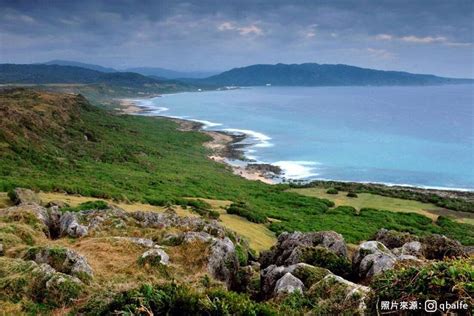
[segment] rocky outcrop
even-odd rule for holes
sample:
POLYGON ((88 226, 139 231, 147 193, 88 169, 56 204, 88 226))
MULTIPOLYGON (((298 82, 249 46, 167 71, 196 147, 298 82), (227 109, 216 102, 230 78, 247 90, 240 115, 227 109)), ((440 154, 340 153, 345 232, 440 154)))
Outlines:
POLYGON ((412 241, 404 244, 399 248, 392 249, 393 254, 400 257, 403 256, 411 256, 415 258, 422 258, 424 257, 423 252, 423 245, 418 241, 412 241))
POLYGON ((402 247, 406 243, 413 241, 418 241, 418 237, 406 232, 400 232, 393 230, 389 230, 382 228, 377 232, 375 236, 375 240, 383 244, 390 249, 402 247))
POLYGON ((317 307, 317 315, 366 315, 371 291, 369 287, 363 286, 346 280, 338 276, 332 274, 328 274, 320 281, 316 283, 308 290, 307 295, 317 307))
POLYGON ((324 231, 320 232, 304 233, 299 232, 289 233, 286 232, 281 234, 278 238, 277 244, 273 246, 270 250, 262 253, 260 260, 263 268, 264 268, 272 264, 279 266, 284 265, 289 266, 301 262, 305 262, 305 248, 314 247, 322 247, 328 249, 338 256, 347 258, 347 248, 343 237, 338 233, 330 231, 324 231))
POLYGON ((84 225, 79 224, 77 217, 77 215, 71 212, 65 212, 60 218, 59 224, 60 236, 61 237, 67 236, 75 238, 79 238, 84 236, 88 234, 88 227, 84 225))
POLYGON ((9 197, 14 204, 16 205, 33 203, 38 205, 42 203, 37 193, 31 190, 22 188, 17 188, 9 192, 9 197))
POLYGON ((394 267, 395 263, 397 260, 396 256, 384 245, 377 241, 368 241, 360 244, 353 257, 352 264, 354 273, 361 279, 365 279, 370 278, 394 267))
POLYGON ((140 246, 148 248, 151 248, 155 246, 154 242, 150 239, 145 238, 129 237, 114 237, 115 240, 126 241, 137 245, 140 246))
POLYGON ((217 239, 211 244, 210 249, 210 253, 208 261, 207 268, 211 275, 215 278, 226 283, 228 287, 232 286, 234 279, 235 275, 238 270, 239 265, 234 244, 227 236, 223 239, 217 239))
POLYGON ((303 293, 303 289, 304 285, 303 282, 291 274, 292 273, 287 272, 287 273, 277 281, 274 290, 275 295, 279 295, 285 293, 285 294, 289 294, 294 292, 298 292, 303 293))
POLYGON ((139 259, 139 263, 143 265, 148 264, 152 266, 163 265, 168 265, 169 261, 169 255, 162 249, 158 248, 154 248, 145 252, 141 255, 139 259))
POLYGON ((31 260, 39 264, 47 264, 57 271, 76 277, 85 282, 90 281, 93 277, 93 272, 85 257, 74 251, 66 248, 48 247, 33 247, 28 249, 22 259, 31 260))
POLYGON ((424 256, 428 259, 442 259, 446 257, 456 257, 465 256, 466 254, 462 245, 457 241, 449 238, 443 235, 433 234, 427 236, 422 239, 424 256))

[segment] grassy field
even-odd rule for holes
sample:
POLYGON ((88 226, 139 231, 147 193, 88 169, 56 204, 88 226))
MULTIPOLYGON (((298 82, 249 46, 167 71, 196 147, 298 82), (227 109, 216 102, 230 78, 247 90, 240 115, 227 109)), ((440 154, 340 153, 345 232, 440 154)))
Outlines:
POLYGON ((356 198, 347 197, 347 192, 341 191, 337 194, 326 194, 327 188, 310 188, 290 189, 289 191, 298 193, 303 195, 328 199, 334 202, 336 206, 345 205, 351 206, 359 210, 363 208, 371 208, 380 209, 397 212, 412 212, 420 214, 435 220, 441 215, 452 217, 457 221, 463 223, 474 224, 474 213, 461 212, 457 211, 453 211, 441 208, 433 204, 382 196, 368 193, 357 193, 358 197, 356 198))
MULTIPOLYGON (((16 187, 25 187, 48 192, 63 192, 127 203, 139 203, 164 206, 186 198, 198 198, 246 203, 255 213, 274 219, 267 227, 275 233, 298 230, 304 231, 333 230, 343 234, 347 241, 353 243, 371 238, 380 228, 394 229, 422 235, 430 233, 442 233, 457 239, 466 244, 474 244, 474 226, 450 221, 433 222, 431 218, 415 213, 398 213, 373 209, 362 209, 359 213, 347 208, 331 208, 333 202, 288 191, 289 185, 269 185, 256 181, 249 181, 232 174, 226 166, 208 159, 209 150, 202 146, 210 137, 199 132, 180 132, 176 123, 163 118, 118 116, 92 106, 81 96, 38 93, 27 90, 0 93, 0 191, 4 192, 16 187)), ((235 221, 235 217, 228 217, 228 223, 235 221)))

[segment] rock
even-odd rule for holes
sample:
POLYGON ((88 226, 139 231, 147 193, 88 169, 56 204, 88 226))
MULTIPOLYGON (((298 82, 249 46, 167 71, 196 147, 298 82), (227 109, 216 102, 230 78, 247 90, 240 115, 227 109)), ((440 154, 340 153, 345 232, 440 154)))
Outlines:
POLYGON ((22 188, 17 188, 10 192, 9 193, 9 197, 14 204, 16 205, 23 204, 27 204, 31 203, 36 204, 41 204, 41 201, 38 195, 38 194, 31 190, 22 188))
POLYGON ((114 237, 114 239, 118 240, 122 240, 127 241, 134 244, 144 247, 150 248, 154 247, 154 243, 151 239, 132 237, 114 237))
POLYGON ((354 254, 352 262, 353 270, 359 278, 363 279, 370 278, 387 270, 392 269, 397 259, 391 252, 390 250, 381 243, 377 241, 367 241, 360 245, 354 254))
POLYGON ((51 201, 50 201, 45 205, 47 208, 54 207, 62 208, 70 206, 66 202, 57 200, 53 200, 51 201))
POLYGON ((308 291, 306 296, 317 306, 318 312, 315 314, 322 315, 365 315, 367 311, 367 303, 370 297, 371 288, 354 283, 332 274, 328 274, 323 279, 312 286, 308 291))
POLYGON ((142 264, 150 264, 151 266, 164 265, 168 265, 169 261, 169 256, 163 249, 155 248, 150 250, 149 250, 144 253, 140 256, 139 261, 142 264))
POLYGON ((74 238, 79 238, 84 236, 88 234, 88 227, 83 225, 79 224, 76 214, 70 212, 66 212, 61 216, 59 224, 60 232, 60 236, 65 236, 67 235, 74 238))
POLYGON ((443 235, 433 234, 428 236, 427 236, 422 239, 423 247, 423 253, 427 259, 442 259, 446 257, 457 257, 467 255, 464 251, 463 246, 457 241, 449 238, 443 235))
POLYGON ((82 283, 78 278, 74 277, 61 273, 54 273, 50 279, 45 283, 44 294, 47 302, 55 306, 59 302, 62 304, 68 304, 78 297, 82 291, 82 283))
POLYGON ((418 237, 406 232, 400 232, 393 230, 388 230, 383 228, 377 232, 375 236, 375 240, 383 244, 390 249, 402 247, 403 244, 413 241, 418 241, 418 237))
POLYGON ((39 264, 47 264, 57 271, 74 276, 85 282, 90 281, 93 277, 93 272, 85 257, 74 251, 66 248, 48 247, 31 247, 23 257, 26 260, 32 260, 39 264))
POLYGON ((303 262, 304 258, 300 258, 300 254, 305 247, 314 247, 318 246, 326 248, 330 250, 339 256, 347 258, 347 248, 343 237, 338 233, 331 231, 324 231, 320 232, 305 233, 297 232, 291 233, 283 232, 278 238, 277 244, 273 246, 270 250, 262 253, 260 260, 262 267, 266 267, 272 264, 275 264, 279 266, 284 265, 288 266, 299 262, 303 262))
POLYGON ((303 293, 303 289, 304 285, 303 282, 291 274, 292 273, 287 272, 286 274, 277 281, 274 289, 274 293, 277 295, 283 294, 284 293, 289 294, 295 292, 299 291, 297 292, 303 293))
POLYGON ((266 298, 270 298, 275 294, 274 290, 278 280, 287 273, 290 273, 302 281, 304 285, 308 288, 314 283, 319 281, 325 276, 331 272, 326 269, 312 266, 304 263, 299 263, 294 265, 284 267, 286 266, 281 266, 271 265, 261 271, 261 291, 265 299, 266 298))
POLYGON ((217 239, 213 241, 210 247, 210 254, 207 266, 208 270, 212 276, 218 280, 222 281, 226 283, 228 287, 231 287, 235 276, 239 266, 238 259, 236 253, 235 247, 232 241, 227 237, 223 239, 217 239))
POLYGON ((401 247, 400 252, 400 256, 411 256, 423 258, 423 251, 422 244, 418 241, 413 241, 411 242, 406 243, 401 247))
POLYGON ((190 243, 196 241, 204 242, 204 243, 217 240, 216 239, 216 238, 205 232, 185 232, 183 236, 183 242, 186 243, 190 243))
POLYGON ((160 243, 164 245, 170 246, 174 246, 181 245, 184 241, 185 234, 177 233, 167 233, 163 238, 160 243))

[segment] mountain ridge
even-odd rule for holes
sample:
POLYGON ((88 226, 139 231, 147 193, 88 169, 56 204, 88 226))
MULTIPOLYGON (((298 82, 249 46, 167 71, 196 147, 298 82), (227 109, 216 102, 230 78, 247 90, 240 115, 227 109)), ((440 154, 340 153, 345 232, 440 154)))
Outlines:
POLYGON ((292 64, 280 64, 259 64, 236 68, 230 70, 217 75, 195 81, 206 84, 217 84, 226 85, 249 86, 273 85, 282 86, 335 86, 366 85, 429 85, 462 83, 473 83, 474 79, 468 79, 448 78, 425 74, 414 74, 410 72, 378 70, 342 64, 320 64, 314 63, 292 64))

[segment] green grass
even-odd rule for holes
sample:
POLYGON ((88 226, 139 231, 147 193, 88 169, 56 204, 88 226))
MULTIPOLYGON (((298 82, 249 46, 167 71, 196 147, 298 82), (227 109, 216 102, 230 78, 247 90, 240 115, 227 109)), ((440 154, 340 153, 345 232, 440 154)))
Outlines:
POLYGON ((269 185, 255 181, 249 181, 231 173, 224 165, 212 161, 207 158, 209 152, 202 144, 209 140, 209 136, 196 132, 185 132, 177 130, 177 124, 167 119, 159 118, 114 115, 89 105, 83 98, 76 98, 72 105, 70 97, 19 92, 0 94, 0 125, 0 162, 0 191, 7 191, 15 187, 24 187, 46 191, 62 191, 98 198, 159 204, 186 198, 198 198, 234 201, 244 201, 252 211, 261 216, 280 220, 269 225, 270 229, 276 232, 299 230, 305 231, 324 230, 334 230, 344 235, 350 243, 370 238, 380 227, 408 231, 421 235, 433 232, 459 237, 464 244, 474 244, 474 229, 472 225, 452 223, 448 229, 419 214, 395 213, 387 211, 365 210, 358 212, 330 208, 331 204, 324 200, 287 191, 288 185, 269 185), (17 110, 19 114, 1 115, 5 107, 17 110), (69 112, 73 113, 70 119, 64 117, 69 112), (17 116, 23 118, 17 121, 10 119, 17 116))

